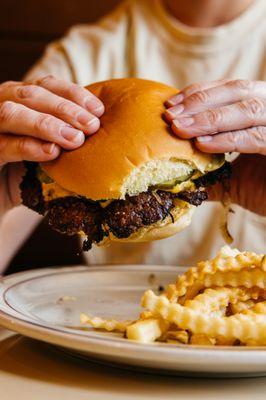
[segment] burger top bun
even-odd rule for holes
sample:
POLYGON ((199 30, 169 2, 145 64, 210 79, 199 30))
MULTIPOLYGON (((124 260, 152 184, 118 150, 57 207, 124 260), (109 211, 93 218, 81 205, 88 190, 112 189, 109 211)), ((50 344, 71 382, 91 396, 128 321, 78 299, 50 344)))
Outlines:
POLYGON ((141 79, 130 78, 128 79, 116 79, 92 84, 86 88, 101 99, 105 106, 105 112, 101 119, 101 127, 97 133, 87 138, 84 145, 74 151, 64 151, 56 160, 41 164, 44 171, 58 184, 67 190, 94 200, 103 200, 124 198, 126 194, 134 195, 147 190, 149 186, 162 183, 190 173, 195 168, 202 172, 216 168, 215 165, 217 161, 214 155, 199 152, 193 145, 192 141, 180 139, 173 135, 163 116, 165 109, 164 103, 171 96, 177 93, 177 89, 160 83, 141 79))

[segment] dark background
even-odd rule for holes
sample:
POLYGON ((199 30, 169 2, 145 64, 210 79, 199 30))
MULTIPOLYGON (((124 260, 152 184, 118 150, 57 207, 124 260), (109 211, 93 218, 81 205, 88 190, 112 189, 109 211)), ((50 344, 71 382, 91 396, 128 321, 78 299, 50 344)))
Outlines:
MULTIPOLYGON (((22 0, 0 0, 0 53, 1 57, 0 68, 0 83, 7 80, 20 80, 30 67, 41 55, 46 45, 51 41, 63 35, 68 28, 77 23, 89 23, 95 21, 113 9, 122 0, 22 0)), ((68 265, 83 262, 82 256, 78 254, 80 247, 78 238, 66 237, 56 233, 49 228, 44 221, 22 247, 18 253, 11 262, 8 269, 8 273, 31 268, 56 265, 68 265)))

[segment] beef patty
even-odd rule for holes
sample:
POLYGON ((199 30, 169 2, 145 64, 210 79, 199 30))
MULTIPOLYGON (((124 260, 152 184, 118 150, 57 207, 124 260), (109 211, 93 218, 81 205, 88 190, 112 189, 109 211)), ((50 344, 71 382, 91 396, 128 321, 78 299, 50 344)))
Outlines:
POLYGON ((149 190, 138 195, 134 196, 126 196, 125 200, 114 200, 108 206, 103 208, 99 202, 91 201, 84 197, 80 196, 68 196, 45 202, 42 193, 42 186, 36 175, 37 163, 26 163, 27 171, 21 184, 21 189, 23 204, 41 214, 46 214, 48 222, 53 228, 60 232, 71 235, 83 232, 87 237, 83 245, 83 250, 89 250, 93 242, 97 243, 101 241, 106 234, 104 230, 106 226, 117 238, 126 238, 143 227, 151 225, 159 221, 164 220, 167 216, 171 216, 171 211, 174 207, 174 203, 175 199, 180 199, 198 207, 208 197, 205 187, 215 183, 219 180, 223 182, 230 177, 230 167, 229 163, 225 163, 221 168, 193 181, 197 189, 190 191, 186 190, 176 194, 161 190, 154 192, 149 190))

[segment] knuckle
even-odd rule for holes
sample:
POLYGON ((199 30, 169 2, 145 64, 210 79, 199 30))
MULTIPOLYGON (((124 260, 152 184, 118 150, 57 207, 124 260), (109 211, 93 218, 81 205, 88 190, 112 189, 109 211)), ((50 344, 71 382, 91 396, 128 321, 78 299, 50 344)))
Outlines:
POLYGON ((244 135, 242 130, 238 130, 236 131, 230 132, 229 139, 230 143, 235 145, 234 150, 235 152, 238 148, 238 146, 242 144, 244 139, 245 139, 245 135, 244 135))
POLYGON ((199 91, 190 96, 190 101, 194 103, 194 102, 201 103, 207 103, 209 100, 209 95, 205 92, 207 91, 199 91))
POLYGON ((198 83, 194 83, 196 84, 193 84, 184 89, 183 93, 187 96, 194 94, 196 92, 201 90, 202 88, 200 84, 198 83))
POLYGON ((58 115, 62 116, 66 116, 71 114, 71 109, 72 109, 68 101, 65 101, 63 100, 56 105, 55 109, 55 113, 58 115))
POLYGON ((26 85, 17 88, 17 94, 18 98, 23 99, 31 98, 35 96, 39 93, 40 88, 37 87, 39 86, 33 85, 26 85))
POLYGON ((215 109, 210 109, 205 112, 206 119, 208 122, 208 123, 210 126, 219 124, 220 121, 221 123, 222 117, 222 112, 215 109))
POLYGON ((45 132, 53 130, 55 129, 51 129, 54 127, 54 119, 52 116, 45 114, 37 117, 34 127, 37 132, 45 132))
POLYGON ((229 131, 231 132, 227 132, 225 136, 224 134, 223 141, 225 142, 229 145, 230 149, 230 152, 236 152, 238 148, 237 145, 239 142, 241 138, 240 133, 236 131, 235 132, 229 131))
POLYGON ((0 104, 0 123, 7 122, 11 119, 16 109, 16 103, 15 103, 11 101, 5 101, 1 103, 0 104))
POLYGON ((251 82, 249 80, 241 79, 236 79, 238 80, 234 80, 227 83, 226 85, 233 88, 242 90, 246 91, 250 91, 251 89, 251 82))
MULTIPOLYGON (((66 90, 67 96, 70 98, 80 98, 80 93, 81 87, 79 87, 79 86, 75 84, 71 84, 71 86, 70 84, 66 90)), ((90 95, 89 97, 91 98, 90 95)))
POLYGON ((259 127, 255 127, 250 130, 251 138, 253 138, 255 147, 256 147, 258 153, 263 154, 265 154, 266 150, 266 128, 263 126, 257 126, 259 127))
POLYGON ((36 81, 36 84, 40 86, 45 86, 49 83, 54 79, 55 79, 53 75, 47 75, 41 78, 36 81))
POLYGON ((265 104, 262 100, 257 98, 252 98, 254 99, 247 100, 240 103, 240 106, 242 110, 247 116, 249 119, 251 123, 256 123, 257 118, 258 118, 262 117, 265 113, 265 108, 266 110, 265 104))
POLYGON ((27 156, 30 152, 30 141, 25 137, 26 138, 21 137, 23 138, 19 138, 19 140, 17 140, 17 142, 16 146, 18 155, 22 157, 21 158, 25 157, 26 154, 27 156))

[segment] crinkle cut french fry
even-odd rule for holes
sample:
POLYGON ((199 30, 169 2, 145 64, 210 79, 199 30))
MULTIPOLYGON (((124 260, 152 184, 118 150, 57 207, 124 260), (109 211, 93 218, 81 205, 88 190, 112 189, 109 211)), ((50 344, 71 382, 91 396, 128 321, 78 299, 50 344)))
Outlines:
MULTIPOLYGON (((186 292, 183 294, 181 303, 188 299, 192 299, 203 289, 215 286, 218 287, 223 287, 227 286, 238 287, 242 286, 247 288, 258 287, 262 289, 266 289, 266 272, 259 268, 255 268, 250 270, 235 271, 221 272, 219 271, 212 275, 208 274, 203 276, 202 280, 196 280, 191 286, 187 286, 186 292)), ((176 302, 179 297, 176 294, 176 290, 172 285, 168 287, 167 295, 168 299, 172 302, 176 302)))
POLYGON ((184 344, 188 344, 189 342, 189 333, 185 330, 180 330, 172 331, 170 330, 164 333, 163 340, 165 341, 174 340, 176 341, 184 344))
POLYGON ((248 292, 241 288, 218 287, 214 289, 207 289, 201 294, 197 295, 194 299, 185 301, 184 306, 195 310, 207 313, 213 313, 222 312, 219 314, 224 315, 225 309, 229 303, 233 304, 239 301, 239 299, 248 300, 252 296, 252 292, 248 292))
POLYGON ((251 315, 237 314, 227 317, 221 317, 211 316, 180 305, 171 303, 165 296, 157 296, 150 290, 144 294, 142 301, 142 306, 159 315, 168 322, 174 323, 180 328, 191 331, 195 334, 204 334, 210 337, 222 336, 228 339, 237 339, 244 343, 248 340, 253 340, 261 344, 266 344, 266 315, 255 314, 251 315))
POLYGON ((250 308, 243 311, 242 312, 246 314, 256 313, 257 314, 262 314, 266 315, 266 303, 264 300, 263 302, 255 303, 252 308, 251 306, 250 308))
POLYGON ((128 326, 126 330, 126 337, 131 340, 133 340, 144 343, 149 343, 154 341, 162 336, 169 326, 168 322, 160 318, 147 318, 149 319, 140 320, 128 326))
POLYGON ((191 336, 190 343, 190 344, 197 345, 204 345, 211 346, 216 344, 216 340, 215 338, 211 338, 206 335, 202 334, 194 334, 191 336))
POLYGON ((215 345, 218 346, 231 346, 235 345, 237 341, 233 338, 234 339, 228 339, 222 336, 218 336, 214 339, 216 340, 215 345))
POLYGON ((92 326, 93 328, 98 329, 103 329, 110 332, 113 331, 121 332, 125 332, 128 325, 132 324, 133 321, 118 321, 114 319, 106 320, 108 319, 103 319, 99 317, 91 317, 83 313, 80 316, 80 322, 83 324, 88 324, 92 326))
POLYGON ((157 340, 168 343, 177 344, 208 345, 225 346, 242 345, 259 346, 266 345, 266 256, 248 252, 243 252, 224 246, 213 260, 198 263, 197 267, 191 268, 177 279, 176 283, 169 285, 164 293, 157 296, 150 290, 145 293, 142 299, 144 310, 137 321, 127 321, 121 322, 114 320, 106 320, 81 314, 81 321, 94 327, 112 331, 126 332, 127 338, 145 343, 153 342, 157 340))
MULTIPOLYGON (((252 270, 253 268, 257 268, 262 271, 266 272, 266 263, 264 255, 260 255, 250 252, 246 252, 240 253, 235 250, 230 250, 229 246, 224 246, 216 257, 212 260, 198 263, 197 267, 190 268, 187 272, 180 276, 178 278, 175 285, 172 284, 167 287, 166 292, 168 298, 172 301, 177 301, 179 297, 185 296, 189 288, 193 287, 197 290, 205 286, 203 282, 207 281, 207 276, 211 282, 211 280, 213 275, 217 274, 218 278, 222 276, 224 272, 228 273, 230 272, 235 273, 245 270, 252 270)), ((193 296, 197 293, 194 289, 193 296)), ((234 276, 237 277, 238 273, 234 276)))
POLYGON ((254 307, 255 303, 254 300, 250 299, 247 301, 240 301, 234 304, 231 304, 231 310, 233 314, 244 313, 250 309, 254 307))

